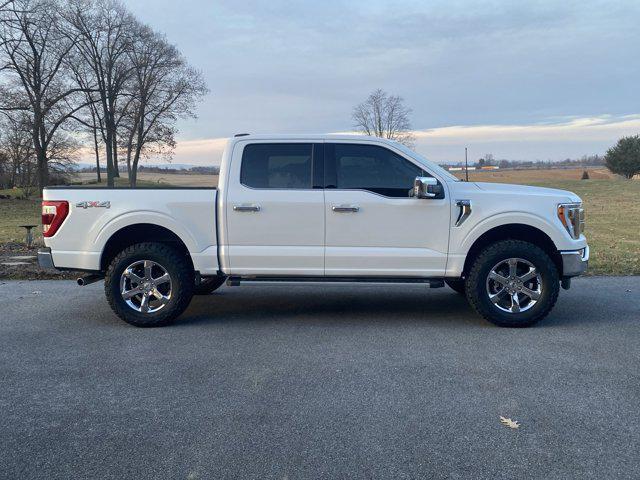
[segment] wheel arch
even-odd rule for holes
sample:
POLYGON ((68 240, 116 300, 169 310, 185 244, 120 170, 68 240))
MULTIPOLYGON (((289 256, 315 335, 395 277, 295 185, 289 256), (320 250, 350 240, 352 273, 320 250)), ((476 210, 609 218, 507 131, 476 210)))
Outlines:
POLYGON ((519 223, 508 223, 491 228, 479 236, 473 243, 469 249, 465 259, 463 270, 463 276, 468 273, 473 261, 486 246, 501 240, 519 240, 531 243, 539 247, 548 254, 556 266, 561 277, 562 275, 562 259, 560 254, 556 245, 550 236, 542 230, 530 225, 519 223))
POLYGON ((193 270, 193 262, 188 248, 184 241, 175 233, 171 230, 163 226, 151 223, 137 223, 125 226, 114 232, 106 242, 101 254, 100 263, 100 270, 105 271, 113 258, 120 252, 126 248, 137 243, 152 242, 167 244, 172 246, 186 256, 193 270))

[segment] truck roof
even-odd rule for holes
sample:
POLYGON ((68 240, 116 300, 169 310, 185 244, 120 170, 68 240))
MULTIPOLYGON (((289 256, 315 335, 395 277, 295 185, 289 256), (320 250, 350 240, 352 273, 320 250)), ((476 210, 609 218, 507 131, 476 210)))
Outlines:
POLYGON ((396 144, 397 142, 392 140, 379 137, 363 135, 361 134, 340 134, 336 133, 324 134, 247 134, 243 133, 230 138, 230 141, 261 140, 312 140, 310 141, 325 140, 374 141, 373 142, 396 144))

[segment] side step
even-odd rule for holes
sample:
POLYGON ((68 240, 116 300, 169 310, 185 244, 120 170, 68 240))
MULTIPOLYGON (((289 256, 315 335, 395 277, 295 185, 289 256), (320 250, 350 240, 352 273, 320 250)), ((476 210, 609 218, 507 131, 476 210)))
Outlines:
POLYGON ((439 288, 444 287, 444 281, 442 278, 402 277, 339 277, 331 276, 327 277, 321 276, 229 276, 226 281, 227 286, 239 286, 243 283, 382 283, 429 284, 430 288, 439 288))

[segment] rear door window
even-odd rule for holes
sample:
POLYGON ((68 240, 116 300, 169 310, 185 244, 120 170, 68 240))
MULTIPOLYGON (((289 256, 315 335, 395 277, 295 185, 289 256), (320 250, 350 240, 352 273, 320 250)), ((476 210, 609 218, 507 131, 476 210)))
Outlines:
POLYGON ((262 189, 312 189, 312 143, 266 143, 264 144, 248 144, 243 151, 240 176, 241 183, 248 187, 262 189))

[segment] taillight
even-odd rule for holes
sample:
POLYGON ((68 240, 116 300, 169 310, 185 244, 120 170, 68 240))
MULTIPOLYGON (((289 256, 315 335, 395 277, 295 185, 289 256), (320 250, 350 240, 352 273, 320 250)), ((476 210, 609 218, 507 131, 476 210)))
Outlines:
POLYGON ((52 237, 57 231, 67 216, 69 211, 69 205, 67 201, 42 201, 42 214, 43 236, 46 237, 52 237))

